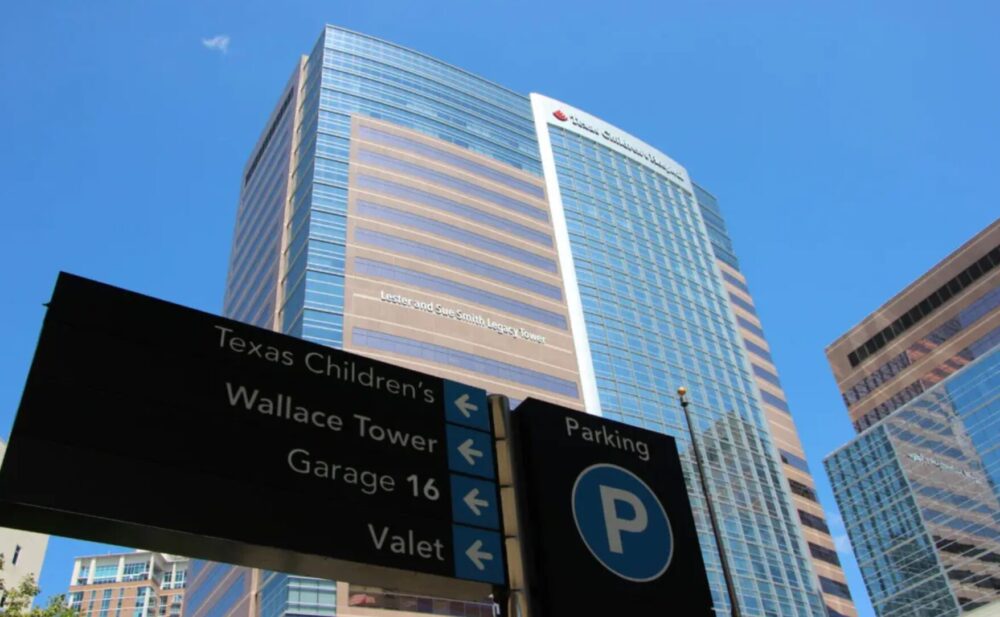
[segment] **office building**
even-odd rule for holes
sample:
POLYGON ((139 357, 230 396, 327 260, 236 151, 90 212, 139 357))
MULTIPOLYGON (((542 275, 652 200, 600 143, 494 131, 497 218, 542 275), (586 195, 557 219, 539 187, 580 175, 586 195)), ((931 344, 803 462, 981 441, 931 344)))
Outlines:
MULTIPOLYGON (((49 539, 48 534, 41 534, 22 530, 0 527, 0 554, 3 560, 3 564, 0 576, 7 588, 12 588, 31 575, 37 583, 40 576, 49 539)), ((0 461, 1 463, 6 449, 6 444, 0 440, 0 461)), ((0 611, 6 605, 6 594, 0 592, 0 611)))
MULTIPOLYGON (((187 591, 183 608, 183 617, 250 617, 258 615, 256 602, 261 572, 255 569, 199 560, 191 560, 187 578, 187 591)), ((331 610, 311 614, 332 614, 331 610)))
POLYGON ((994 346, 1000 336, 1000 313, 997 309, 1000 298, 1000 221, 997 220, 830 345, 826 354, 854 427, 860 433, 939 382, 956 372, 994 346))
MULTIPOLYGON (((225 314, 239 320, 485 388, 518 401, 529 396, 671 434, 678 439, 715 603, 723 613, 730 604, 690 448, 691 433, 675 397, 678 385, 689 388, 696 437, 705 444, 711 495, 723 517, 724 542, 744 616, 824 615, 824 609, 799 522, 706 229, 687 171, 657 149, 581 110, 540 95, 524 96, 428 56, 336 27, 326 27, 312 53, 299 61, 245 166, 225 300, 225 314)), ((384 608, 477 615, 489 607, 434 598, 404 598, 375 589, 337 586, 337 614, 384 608)), ((287 577, 271 591, 281 598, 300 577, 287 577)), ((268 616, 293 612, 282 599, 268 616)), ((258 592, 261 610, 271 599, 258 592)))
POLYGON ((827 458, 826 466, 872 602, 879 617, 954 617, 1000 599, 1000 438, 1000 349, 996 348, 896 410, 827 458))
POLYGON ((181 617, 184 598, 188 564, 187 558, 152 552, 138 550, 134 552, 75 558, 67 599, 69 607, 77 611, 81 617, 181 617))
POLYGON ((694 193, 706 226, 731 309, 748 355, 753 378, 760 392, 765 417, 781 461, 781 468, 789 485, 793 505, 801 524, 829 617, 856 617, 857 613, 814 482, 787 399, 745 276, 741 270, 723 217, 716 198, 701 186, 694 184, 694 193))
POLYGON ((1000 599, 1000 449, 1000 263, 1000 224, 997 220, 830 346, 826 352, 859 436, 826 458, 826 467, 875 610, 880 617, 911 616, 945 617, 963 614, 1000 599))

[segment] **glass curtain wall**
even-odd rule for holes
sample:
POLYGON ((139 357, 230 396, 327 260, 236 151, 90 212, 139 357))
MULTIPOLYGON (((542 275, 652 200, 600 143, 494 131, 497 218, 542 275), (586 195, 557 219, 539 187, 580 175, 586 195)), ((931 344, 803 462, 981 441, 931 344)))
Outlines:
POLYGON ((717 608, 725 615, 729 605, 719 559, 689 447, 689 433, 676 397, 677 386, 688 387, 698 435, 709 463, 708 474, 744 615, 795 616, 824 614, 802 546, 772 446, 714 264, 714 255, 693 195, 677 183, 630 158, 575 133, 550 125, 549 131, 580 291, 603 416, 672 435, 678 440, 717 608))

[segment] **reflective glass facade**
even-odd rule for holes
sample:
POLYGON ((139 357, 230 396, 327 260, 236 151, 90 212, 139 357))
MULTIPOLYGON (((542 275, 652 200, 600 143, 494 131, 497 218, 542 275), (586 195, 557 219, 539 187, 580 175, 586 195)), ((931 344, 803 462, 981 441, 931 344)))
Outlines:
MULTIPOLYGON (((676 402, 676 388, 683 384, 691 390, 696 432, 710 458, 709 481, 723 519, 724 547, 732 564, 743 614, 748 617, 822 616, 824 612, 797 513, 790 505, 780 466, 712 249, 726 243, 725 225, 702 214, 687 176, 648 155, 555 128, 542 147, 530 99, 424 55, 356 33, 328 26, 312 52, 296 67, 290 106, 280 103, 247 166, 263 169, 273 155, 275 190, 239 218, 233 272, 227 292, 233 316, 272 315, 273 327, 289 334, 472 383, 517 399, 534 396, 678 436, 690 487, 696 488, 689 435, 676 402), (428 298, 464 312, 462 319, 414 309, 408 300, 428 298), (260 296, 248 288, 250 276, 273 281, 260 296), (561 197, 560 207, 551 204, 553 187, 561 197), (280 185, 282 159, 286 183, 280 185)), ((480 615, 489 607, 339 585, 332 610, 321 601, 311 609, 327 615, 339 606, 436 610, 445 605, 450 614, 480 615)), ((310 579, 258 572, 259 608, 270 617, 301 612, 290 607, 290 588, 310 579)), ((703 494, 692 488, 692 500, 718 611, 729 608, 717 550, 709 529, 703 494)))
POLYGON ((748 352, 753 376, 760 393, 764 413, 782 464, 781 468, 789 483, 793 505, 800 520, 814 570, 817 574, 825 608, 829 617, 858 617, 836 549, 815 490, 815 482, 807 462, 790 406, 778 375, 753 298, 744 273, 740 269, 721 209, 715 196, 697 184, 693 184, 694 195, 703 218, 731 308, 736 319, 737 329, 748 352))
POLYGON ((678 440, 717 609, 725 615, 729 605, 720 563, 690 447, 690 434, 675 396, 678 385, 689 388, 696 425, 694 429, 707 454, 710 491, 720 513, 724 540, 743 615, 824 615, 795 512, 791 507, 781 471, 715 262, 711 241, 691 186, 680 173, 638 160, 628 153, 643 152, 641 144, 623 152, 607 135, 617 134, 578 111, 565 108, 571 123, 553 113, 558 103, 547 99, 541 105, 535 97, 536 118, 545 117, 560 200, 566 223, 601 415, 672 435, 678 440))
MULTIPOLYGON (((717 200, 714 196, 699 185, 693 184, 695 198, 705 224, 715 257, 739 271, 739 265, 727 227, 717 200)), ((730 276, 728 280, 749 293, 743 282, 730 276)), ((723 272, 724 279, 728 275, 723 272)))
POLYGON ((951 617, 1000 599, 1000 390, 1000 349, 993 350, 899 409, 829 457, 826 464, 843 517, 876 612, 881 617, 951 617))
MULTIPOLYGON (((355 258, 349 262, 348 244, 415 258, 549 298, 562 298, 561 286, 524 275, 524 267, 543 269, 551 279, 557 275, 555 258, 528 246, 502 242, 489 229, 475 230, 460 221, 476 221, 553 252, 551 236, 531 221, 547 221, 538 150, 528 99, 450 65, 375 38, 328 26, 310 54, 300 62, 246 166, 224 309, 228 316, 334 347, 347 347, 350 332, 345 334, 345 279, 347 273, 448 295, 566 330, 566 316, 531 302, 400 265, 398 259, 355 258), (500 253, 507 267, 485 262, 468 253, 389 232, 386 227, 357 229, 349 239, 348 215, 352 163, 355 169, 354 189, 369 196, 354 212, 361 218, 421 232, 490 253, 500 253), (367 124, 352 135, 353 116, 378 119, 441 141, 441 147, 367 124), (356 151, 352 157, 352 136, 378 146, 356 151), (509 172, 473 158, 482 156, 511 168, 509 172), (418 163, 401 153, 417 153, 432 165, 418 163), (464 174, 472 174, 497 188, 471 181, 464 174), (454 154, 455 146, 474 154, 470 157, 454 154), (419 214, 402 203, 415 204, 419 214)), ((417 364, 453 365, 573 396, 579 391, 576 381, 550 376, 526 367, 414 340, 355 327, 355 346, 370 354, 404 355, 417 364)), ((256 572, 258 599, 261 616, 337 614, 337 583, 269 572, 256 572)), ((377 590, 354 593, 342 584, 342 606, 389 607, 445 603, 464 615, 486 614, 485 605, 382 594, 377 590)), ((205 590, 238 581, 205 579, 205 590)), ((228 565, 207 564, 208 570, 231 571, 228 565)))
MULTIPOLYGON (((305 62, 299 125, 300 130, 284 259, 288 263, 282 283, 281 331, 335 347, 343 347, 344 275, 351 116, 356 114, 392 122, 538 176, 541 172, 528 99, 495 84, 437 60, 368 36, 329 26, 305 62)), ((381 155, 381 162, 424 175, 426 181, 461 183, 458 179, 381 155)), ((369 128, 364 137, 392 145, 405 146, 398 137, 369 128)), ((545 216, 527 205, 496 194, 491 196, 511 208, 545 216)), ((446 150, 422 146, 426 155, 454 164, 455 158, 446 150)), ((500 182, 521 187, 522 181, 491 169, 487 172, 500 182)))
POLYGON ((337 598, 337 585, 334 581, 288 575, 274 572, 261 573, 258 614, 259 617, 290 617, 299 615, 324 617, 336 614, 337 598))
POLYGON ((299 91, 300 71, 296 70, 283 91, 280 100, 244 169, 223 307, 224 314, 235 319, 270 329, 276 327, 276 311, 279 303, 278 284, 282 263, 282 247, 285 210, 290 191, 289 174, 293 159, 293 133, 297 96, 299 91))
POLYGON ((256 574, 252 569, 225 564, 196 560, 192 560, 188 575, 189 587, 183 608, 183 617, 254 617, 251 608, 256 574))
POLYGON ((856 432, 863 432, 944 379, 960 371, 995 346, 1000 338, 1000 219, 997 219, 828 346, 826 354, 856 432))

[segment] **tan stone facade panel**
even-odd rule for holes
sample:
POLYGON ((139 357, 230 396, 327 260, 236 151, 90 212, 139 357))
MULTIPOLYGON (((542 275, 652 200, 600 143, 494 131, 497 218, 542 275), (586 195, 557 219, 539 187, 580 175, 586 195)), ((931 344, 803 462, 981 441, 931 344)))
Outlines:
MULTIPOLYGON (((880 363, 879 358, 898 353, 911 341, 921 337, 933 328, 919 321, 918 328, 910 328, 919 332, 915 337, 908 330, 901 339, 897 339, 855 368, 850 367, 848 354, 894 321, 936 290, 1000 244, 1000 219, 998 219, 888 301, 827 347, 826 354, 838 384, 844 385, 864 375, 865 368, 877 367, 880 363)), ((975 289, 984 289, 996 286, 1000 270, 994 269, 973 286, 963 290, 958 297, 951 300, 957 304, 960 297, 980 295, 975 289)), ((939 323, 935 313, 930 314, 932 318, 928 323, 939 323)))

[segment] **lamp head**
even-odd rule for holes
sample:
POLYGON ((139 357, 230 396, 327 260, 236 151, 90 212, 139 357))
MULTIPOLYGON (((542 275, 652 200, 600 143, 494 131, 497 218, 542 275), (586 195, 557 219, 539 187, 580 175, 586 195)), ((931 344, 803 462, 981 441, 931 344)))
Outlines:
POLYGON ((682 386, 677 389, 677 394, 681 397, 685 396, 687 392, 686 388, 682 386))

